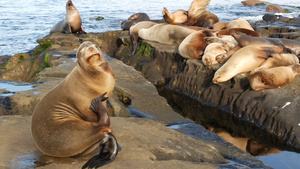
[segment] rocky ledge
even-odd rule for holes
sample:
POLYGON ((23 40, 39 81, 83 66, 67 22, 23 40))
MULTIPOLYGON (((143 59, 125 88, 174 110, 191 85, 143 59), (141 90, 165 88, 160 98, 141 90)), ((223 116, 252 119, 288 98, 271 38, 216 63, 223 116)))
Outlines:
MULTIPOLYGON (((166 99, 159 95, 154 85, 144 78, 140 72, 118 60, 107 56, 115 73, 116 85, 107 105, 111 118, 111 126, 122 148, 115 161, 104 167, 107 168, 211 168, 269 168, 264 163, 223 140, 218 136, 175 112, 169 105, 166 99), (191 132, 186 134, 181 133, 184 127, 177 131, 167 126, 185 126, 190 131, 196 130, 197 136, 191 132), (233 161, 236 163, 229 163, 228 159, 233 161)), ((2 90, 0 98, 0 141, 0 168, 80 168, 93 154, 78 158, 56 158, 43 155, 39 152, 32 139, 30 132, 30 125, 31 115, 36 104, 46 93, 63 80, 76 64, 75 54, 80 42, 88 40, 95 43, 107 54, 115 57, 122 47, 128 51, 130 42, 121 37, 129 32, 113 31, 112 32, 69 35, 58 33, 52 34, 38 40, 40 46, 25 54, 18 54, 11 57, 1 57, 0 65, 3 71, 0 76, 1 80, 20 81, 31 82, 22 85, 35 85, 31 90, 12 93, 2 90)))

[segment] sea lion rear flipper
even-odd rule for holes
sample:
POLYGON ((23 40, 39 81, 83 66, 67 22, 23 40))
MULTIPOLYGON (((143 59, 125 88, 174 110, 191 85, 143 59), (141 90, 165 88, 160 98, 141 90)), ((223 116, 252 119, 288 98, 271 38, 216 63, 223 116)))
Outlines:
POLYGON ((118 144, 116 139, 113 134, 109 133, 108 132, 102 140, 101 139, 100 148, 100 153, 97 155, 93 157, 86 163, 84 165, 82 168, 82 169, 89 168, 97 168, 107 164, 113 161, 116 157, 120 148, 119 144, 118 144))
POLYGON ((110 122, 109 119, 107 112, 107 111, 104 106, 102 102, 107 100, 109 98, 105 97, 104 96, 108 93, 106 92, 104 93, 98 97, 92 100, 90 107, 91 110, 97 115, 98 123, 99 126, 109 126, 110 122))

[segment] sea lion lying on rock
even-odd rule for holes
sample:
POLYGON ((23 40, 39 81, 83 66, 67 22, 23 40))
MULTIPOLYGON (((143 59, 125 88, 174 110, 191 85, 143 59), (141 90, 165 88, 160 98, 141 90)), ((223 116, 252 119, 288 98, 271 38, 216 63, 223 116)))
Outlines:
POLYGON ((131 26, 132 26, 138 23, 138 22, 145 21, 150 21, 150 20, 149 16, 145 13, 136 13, 132 15, 128 18, 129 19, 121 23, 121 28, 124 30, 129 30, 131 26))
POLYGON ((182 10, 178 10, 172 13, 168 13, 170 12, 164 7, 162 13, 164 19, 167 23, 172 24, 180 24, 184 23, 187 19, 188 15, 187 11, 180 9, 182 10))

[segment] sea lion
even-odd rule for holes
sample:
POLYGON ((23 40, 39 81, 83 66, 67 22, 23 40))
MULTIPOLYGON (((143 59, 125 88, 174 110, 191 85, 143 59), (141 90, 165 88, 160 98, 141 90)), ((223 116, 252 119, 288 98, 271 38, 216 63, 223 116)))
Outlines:
POLYGON ((207 46, 207 44, 205 41, 205 37, 213 36, 213 34, 209 31, 203 30, 201 31, 197 31, 190 34, 181 42, 178 48, 178 51, 181 56, 188 59, 192 58, 193 59, 201 59, 204 51, 207 46))
POLYGON ((142 21, 130 27, 129 31, 130 33, 130 37, 132 44, 132 48, 131 52, 132 51, 131 55, 134 55, 138 45, 139 40, 139 36, 138 33, 140 29, 144 28, 148 28, 152 27, 152 26, 157 24, 157 23, 150 21, 142 21))
POLYGON ((213 25, 213 30, 221 30, 226 29, 229 23, 227 22, 218 22, 213 25))
POLYGON ((300 74, 300 65, 299 63, 287 66, 282 66, 270 68, 256 69, 251 72, 249 78, 251 88, 256 91, 259 91, 270 88, 278 88, 293 81, 294 80, 295 76, 300 74))
POLYGON ((287 53, 272 53, 269 58, 265 61, 262 64, 258 69, 269 68, 281 66, 288 66, 290 65, 299 63, 299 60, 297 56, 293 54, 287 53))
POLYGON ((76 55, 77 65, 66 78, 43 97, 37 105, 33 112, 31 126, 32 135, 35 143, 41 152, 49 156, 62 157, 71 157, 84 155, 100 148, 100 154, 92 158, 85 166, 87 167, 95 164, 95 167, 98 167, 114 160, 119 150, 117 141, 110 128, 110 121, 106 110, 104 106, 107 98, 111 93, 114 88, 115 80, 113 71, 99 47, 88 41, 81 44, 78 49, 76 55))
POLYGON ((170 12, 164 7, 162 13, 164 19, 167 23, 172 24, 180 24, 184 23, 187 19, 188 15, 187 11, 180 9, 182 10, 178 10, 172 13, 168 13, 170 12))
POLYGON ((139 22, 144 21, 150 21, 150 20, 149 16, 145 13, 137 13, 132 15, 128 18, 129 19, 121 23, 121 28, 124 30, 129 30, 131 26, 132 26, 139 22))
POLYGON ((210 66, 218 63, 216 59, 216 56, 223 54, 227 52, 233 48, 234 48, 235 45, 231 44, 227 42, 221 43, 223 42, 214 42, 216 43, 211 43, 207 45, 204 51, 204 53, 202 57, 202 61, 204 65, 210 66))
POLYGON ((248 29, 254 31, 254 30, 248 21, 247 21, 243 19, 237 19, 230 21, 227 26, 227 29, 234 28, 243 28, 248 29))
POLYGON ((243 73, 249 72, 260 66, 269 56, 271 54, 277 52, 281 52, 285 49, 282 47, 271 45, 250 45, 252 46, 247 46, 239 50, 234 54, 230 57, 230 59, 221 66, 215 73, 213 79, 213 83, 225 82, 233 77, 238 74, 243 73))
POLYGON ((217 31, 216 36, 228 35, 232 35, 232 32, 241 32, 249 36, 256 37, 261 37, 260 33, 253 31, 249 29, 243 28, 227 28, 229 29, 225 29, 217 31))
POLYGON ((282 46, 286 48, 291 49, 297 55, 299 55, 300 53, 300 42, 295 40, 279 38, 272 38, 256 37, 252 37, 244 34, 240 32, 235 31, 231 31, 231 35, 235 38, 239 45, 239 46, 244 47, 248 45, 273 45, 282 46))
POLYGON ((170 45, 177 46, 190 34, 196 31, 183 26, 168 24, 163 23, 161 24, 157 24, 147 29, 140 29, 138 33, 138 36, 143 39, 153 41, 164 44, 170 45))
POLYGON ((209 5, 210 1, 211 0, 194 0, 191 4, 190 8, 189 8, 187 21, 183 23, 184 25, 193 26, 198 26, 206 28, 212 28, 215 23, 219 22, 219 18, 214 14, 206 10, 206 7, 209 5))
POLYGON ((66 18, 63 20, 59 22, 51 28, 50 33, 60 32, 65 33, 77 33, 77 32, 81 33, 85 33, 85 32, 82 27, 82 21, 78 11, 74 5, 73 4, 71 0, 68 0, 67 4, 66 2, 66 18))

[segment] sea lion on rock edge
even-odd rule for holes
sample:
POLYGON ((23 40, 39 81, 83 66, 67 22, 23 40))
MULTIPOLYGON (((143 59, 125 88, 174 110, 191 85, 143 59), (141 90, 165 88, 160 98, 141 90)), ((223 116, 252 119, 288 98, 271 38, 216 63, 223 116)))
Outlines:
POLYGON ((270 68, 256 69, 250 73, 249 79, 252 89, 256 91, 260 91, 269 88, 278 88, 293 81, 295 77, 295 76, 300 74, 300 65, 299 63, 287 66, 282 66, 270 68))
POLYGON ((254 31, 254 30, 248 21, 247 21, 243 19, 237 19, 230 21, 227 26, 227 29, 234 28, 243 28, 248 29, 254 31))
POLYGON ((225 82, 225 81, 229 80, 236 75, 242 73, 250 72, 258 67, 268 58, 270 54, 277 52, 281 52, 285 49, 282 47, 271 45, 251 45, 243 48, 242 48, 233 54, 228 61, 223 64, 215 73, 213 79, 213 83, 225 82))
POLYGON ((73 157, 87 154, 99 148, 100 146, 100 154, 92 158, 85 166, 88 167, 95 164, 95 167, 98 167, 114 160, 118 152, 118 144, 110 128, 110 121, 106 110, 102 102, 106 103, 106 99, 111 93, 114 88, 115 80, 113 71, 99 47, 91 42, 84 42, 79 47, 76 55, 77 65, 64 80, 45 95, 37 105, 32 116, 31 129, 33 138, 40 151, 49 156, 62 157, 73 157))
POLYGON ((182 10, 178 10, 172 13, 168 13, 170 12, 164 7, 162 13, 164 19, 167 23, 172 24, 180 24, 184 23, 187 19, 188 15, 187 11, 180 9, 182 10))
POLYGON ((74 5, 73 4, 71 0, 67 0, 69 1, 66 4, 66 18, 63 20, 59 22, 51 28, 50 33, 60 32, 65 33, 77 33, 77 32, 81 33, 85 33, 85 32, 82 27, 82 23, 81 18, 78 11, 74 5))
POLYGON ((177 46, 190 34, 196 31, 192 29, 190 29, 187 27, 176 25, 168 24, 162 23, 164 24, 157 24, 147 29, 140 29, 138 33, 139 37, 143 39, 153 41, 164 44, 170 45, 177 46))
POLYGON ((204 51, 207 46, 207 42, 206 44, 205 39, 207 37, 213 36, 213 34, 209 31, 203 30, 201 31, 197 31, 190 34, 181 42, 178 48, 178 51, 181 56, 188 59, 192 58, 193 59, 201 59, 204 51))
POLYGON ((130 33, 130 37, 132 44, 132 48, 131 52, 132 51, 131 55, 134 55, 136 51, 138 44, 139 40, 139 36, 138 34, 140 29, 146 28, 144 29, 148 28, 152 27, 152 26, 157 24, 157 23, 150 21, 142 21, 130 27, 129 31, 130 33))
POLYGON ((198 26, 206 28, 212 28, 215 23, 219 22, 219 18, 214 14, 206 10, 206 8, 209 4, 211 0, 194 0, 191 4, 191 5, 188 12, 188 17, 187 21, 183 23, 184 25, 193 26, 198 26))
POLYGON ((299 60, 297 56, 293 54, 287 53, 274 53, 270 55, 270 56, 266 61, 262 63, 262 65, 258 68, 256 69, 269 68, 281 66, 288 66, 290 65, 299 63, 299 60))
POLYGON ((231 35, 235 38, 239 45, 239 46, 244 47, 248 45, 273 45, 282 46, 286 48, 291 49, 297 55, 299 55, 300 53, 300 42, 298 41, 288 39, 278 38, 272 38, 256 37, 252 37, 244 34, 240 32, 235 31, 231 31, 231 35))
POLYGON ((138 22, 145 21, 150 21, 150 20, 149 16, 145 13, 137 13, 132 15, 128 18, 129 19, 121 23, 121 26, 123 30, 129 30, 131 26, 132 26, 138 23, 138 22))

